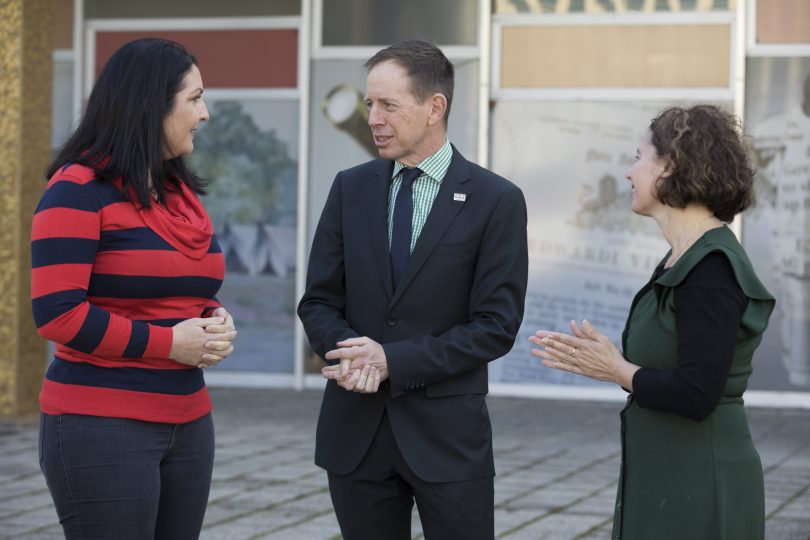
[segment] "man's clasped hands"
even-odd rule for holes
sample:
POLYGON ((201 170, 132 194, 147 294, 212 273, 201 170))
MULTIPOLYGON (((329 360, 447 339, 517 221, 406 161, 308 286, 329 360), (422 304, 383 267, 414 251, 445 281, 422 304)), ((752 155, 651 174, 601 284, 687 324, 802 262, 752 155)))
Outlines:
POLYGON ((322 375, 325 379, 334 379, 338 385, 349 391, 361 393, 375 393, 379 388, 380 383, 388 378, 389 374, 386 357, 383 347, 375 341, 367 337, 357 337, 337 342, 338 348, 327 352, 325 356, 326 360, 339 360, 338 364, 324 366, 321 371, 322 375))

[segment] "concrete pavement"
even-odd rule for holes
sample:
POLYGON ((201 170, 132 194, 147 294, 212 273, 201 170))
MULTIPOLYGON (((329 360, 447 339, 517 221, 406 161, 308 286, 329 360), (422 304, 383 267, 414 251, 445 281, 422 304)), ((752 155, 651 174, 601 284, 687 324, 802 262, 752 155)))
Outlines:
MULTIPOLYGON (((561 401, 490 397, 488 401, 493 424, 497 473, 495 487, 497 537, 510 540, 600 540, 609 538, 620 454, 618 432, 619 403, 561 401)), ((312 463, 315 424, 320 403, 320 391, 220 389, 212 389, 218 446, 213 483, 202 540, 274 539, 337 540, 341 536, 331 509, 325 473, 312 463)), ((748 409, 753 436, 764 463, 766 490, 766 540, 810 540, 810 410, 768 409, 748 409)), ((37 461, 37 417, 0 421, 0 538, 55 540, 63 536, 37 461)), ((414 538, 422 538, 417 516, 414 510, 414 538)))

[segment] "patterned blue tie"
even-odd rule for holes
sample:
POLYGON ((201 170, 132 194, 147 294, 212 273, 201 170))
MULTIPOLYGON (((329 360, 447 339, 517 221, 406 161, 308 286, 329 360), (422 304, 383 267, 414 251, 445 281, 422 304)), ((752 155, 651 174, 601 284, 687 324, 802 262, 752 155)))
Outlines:
POLYGON ((410 255, 410 247, 412 236, 413 200, 412 182, 423 173, 419 168, 402 168, 401 173, 401 185, 394 203, 391 247, 390 248, 390 256, 394 289, 396 288, 405 271, 410 255))

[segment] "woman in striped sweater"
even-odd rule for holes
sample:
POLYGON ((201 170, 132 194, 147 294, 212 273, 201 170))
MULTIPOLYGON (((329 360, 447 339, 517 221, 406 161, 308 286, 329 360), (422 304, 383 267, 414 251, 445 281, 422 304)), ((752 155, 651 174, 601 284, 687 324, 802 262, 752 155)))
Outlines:
POLYGON ((236 331, 231 317, 215 298, 224 275, 224 261, 209 218, 197 197, 204 192, 204 182, 187 168, 182 157, 192 152, 194 131, 208 117, 201 76, 194 57, 178 44, 160 39, 142 39, 126 44, 110 58, 94 86, 82 121, 49 168, 50 179, 32 221, 32 306, 39 335, 56 343, 56 354, 46 374, 41 393, 40 462, 67 538, 143 539, 150 538, 198 538, 207 502, 213 464, 214 440, 210 401, 201 369, 215 364, 231 354, 236 331))

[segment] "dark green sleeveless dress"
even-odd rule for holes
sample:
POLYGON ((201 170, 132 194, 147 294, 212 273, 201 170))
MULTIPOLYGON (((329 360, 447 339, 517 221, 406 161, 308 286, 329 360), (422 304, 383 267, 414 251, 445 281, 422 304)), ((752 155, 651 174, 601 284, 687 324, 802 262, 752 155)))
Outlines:
POLYGON ((613 539, 629 540, 762 540, 764 536, 764 494, 762 465, 752 442, 742 399, 751 371, 752 357, 767 326, 775 301, 758 279, 746 254, 734 235, 726 226, 707 231, 666 273, 642 288, 634 298, 622 338, 624 355, 632 363, 653 369, 670 370, 677 368, 678 341, 674 308, 674 289, 697 263, 710 253, 720 251, 727 256, 742 291, 749 300, 742 319, 730 373, 720 404, 708 418, 699 422, 675 414, 642 408, 630 395, 621 415, 622 463, 614 517, 613 539))

